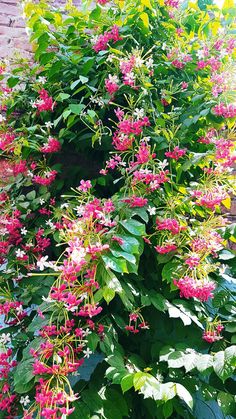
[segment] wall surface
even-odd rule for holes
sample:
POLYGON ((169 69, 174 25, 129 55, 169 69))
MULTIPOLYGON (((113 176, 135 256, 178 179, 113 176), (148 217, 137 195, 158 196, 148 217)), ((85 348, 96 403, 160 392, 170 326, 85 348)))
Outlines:
MULTIPOLYGON (((21 53, 24 56, 29 56, 30 54, 31 48, 28 41, 24 21, 22 17, 22 11, 21 6, 19 0, 0 0, 0 59, 9 57, 17 51, 21 53)), ((51 4, 55 4, 59 6, 65 4, 65 0, 53 0, 51 4)), ((80 0, 73 0, 73 4, 78 7, 81 2, 80 0)))
POLYGON ((0 59, 9 57, 17 50, 25 55, 29 55, 30 47, 27 39, 27 35, 25 29, 25 24, 23 19, 21 16, 21 9, 20 2, 16 0, 6 0, 4 1, 0 0, 0 59))

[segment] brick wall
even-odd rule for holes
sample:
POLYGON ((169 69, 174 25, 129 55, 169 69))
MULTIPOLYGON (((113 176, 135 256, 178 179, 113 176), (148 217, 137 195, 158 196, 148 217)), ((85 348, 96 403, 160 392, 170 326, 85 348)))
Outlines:
MULTIPOLYGON (((21 53, 21 55, 26 56, 30 55, 31 48, 28 41, 23 18, 22 17, 22 11, 21 6, 19 0, 0 0, 0 58, 8 58, 17 51, 21 53)), ((51 2, 60 6, 61 5, 65 4, 65 0, 55 0, 51 2)), ((73 2, 75 6, 79 6, 81 2, 80 0, 74 0, 73 2)))
POLYGON ((0 58, 8 58, 17 50, 25 56, 29 55, 30 47, 27 38, 24 21, 21 15, 21 8, 18 0, 6 0, 4 1, 0 0, 0 58))

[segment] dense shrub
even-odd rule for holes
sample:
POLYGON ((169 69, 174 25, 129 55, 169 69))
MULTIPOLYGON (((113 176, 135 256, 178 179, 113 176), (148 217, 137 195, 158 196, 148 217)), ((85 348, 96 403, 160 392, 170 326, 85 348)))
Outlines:
POLYGON ((22 59, 1 66, 1 125, 0 138, 1 160, 0 226, 1 288, 0 314, 4 317, 0 333, 1 350, 0 357, 0 408, 3 418, 135 418, 197 418, 235 416, 235 309, 234 252, 230 250, 235 242, 235 227, 227 222, 233 188, 231 167, 234 162, 235 87, 234 58, 234 6, 227 0, 222 11, 207 1, 178 5, 178 0, 141 0, 119 1, 98 0, 96 5, 84 0, 80 11, 69 3, 63 11, 44 3, 25 2, 24 7, 35 55, 35 63, 29 63, 22 59))

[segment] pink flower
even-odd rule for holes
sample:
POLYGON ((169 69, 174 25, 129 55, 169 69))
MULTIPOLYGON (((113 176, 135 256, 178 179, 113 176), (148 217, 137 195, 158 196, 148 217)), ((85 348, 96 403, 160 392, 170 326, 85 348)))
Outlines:
POLYGON ((179 232, 186 229, 186 227, 180 225, 176 219, 166 218, 168 219, 164 219, 161 221, 158 219, 156 219, 156 223, 158 231, 159 230, 168 230, 174 235, 181 233, 179 232))
POLYGON ((141 143, 141 144, 136 155, 134 156, 137 158, 137 162, 138 164, 142 164, 146 163, 153 158, 155 158, 156 154, 150 154, 150 146, 146 145, 145 143, 141 143))
POLYGON ((187 150, 188 149, 181 149, 177 146, 175 147, 174 147, 173 151, 165 152, 165 156, 171 158, 175 159, 176 161, 180 158, 186 154, 187 150))
POLYGON ((176 59, 172 61, 171 64, 175 67, 179 69, 180 69, 184 68, 185 64, 186 63, 179 61, 181 60, 176 59))
POLYGON ((94 45, 93 48, 97 53, 100 51, 106 50, 108 48, 108 44, 111 40, 112 41, 115 43, 122 39, 119 35, 119 30, 118 26, 114 25, 111 29, 110 31, 106 31, 104 34, 99 36, 98 39, 94 45))
POLYGON ((208 65, 207 62, 206 62, 202 60, 198 62, 197 65, 197 70, 203 69, 208 65))
POLYGON ((19 174, 25 174, 27 171, 27 162, 25 160, 21 160, 19 163, 15 163, 13 167, 13 175, 16 176, 19 174))
POLYGON ((225 104, 221 102, 212 109, 213 113, 215 113, 215 115, 224 117, 225 118, 232 118, 236 117, 236 105, 232 104, 226 105, 225 104))
POLYGON ((216 288, 214 282, 204 279, 205 280, 200 280, 187 276, 184 277, 178 280, 174 279, 174 285, 178 287, 180 290, 180 297, 189 298, 196 298, 201 301, 204 302, 213 297, 212 291, 216 288))
POLYGON ((117 76, 113 76, 109 74, 109 78, 105 80, 105 87, 107 91, 110 95, 111 96, 113 96, 119 88, 119 85, 117 84, 119 80, 117 76))
POLYGON ((179 0, 166 0, 164 1, 166 6, 169 6, 174 8, 178 8, 179 6, 179 0))
POLYGON ((111 240, 116 242, 121 245, 124 244, 124 240, 122 238, 115 236, 114 235, 111 239, 111 240))
POLYGON ((34 102, 33 107, 38 108, 36 109, 40 112, 47 111, 53 111, 55 106, 56 106, 56 102, 54 102, 52 97, 50 97, 48 93, 45 89, 41 89, 43 90, 39 91, 39 99, 34 102))
POLYGON ((227 198, 227 193, 218 189, 213 189, 215 190, 210 190, 203 195, 200 196, 196 202, 197 205, 204 206, 209 209, 213 211, 216 209, 216 206, 220 205, 223 200, 227 198))
POLYGON ((60 151, 61 147, 61 146, 60 142, 56 139, 52 137, 49 137, 48 142, 42 147, 41 147, 40 151, 44 153, 52 153, 60 151))
POLYGON ((184 90, 186 90, 188 87, 188 83, 186 82, 182 82, 181 84, 181 88, 184 90))
POLYGON ((164 244, 160 246, 158 246, 158 245, 154 247, 157 252, 161 254, 165 254, 176 250, 177 248, 178 247, 174 244, 170 244, 166 243, 167 244, 164 244))
POLYGON ((185 31, 181 28, 176 28, 176 32, 177 36, 181 36, 181 34, 185 31))
POLYGON ((80 185, 78 189, 83 192, 87 192, 91 187, 92 189, 92 185, 90 181, 89 180, 85 181, 86 180, 81 180, 80 183, 80 185))
POLYGON ((136 207, 143 207, 148 204, 148 199, 140 197, 134 195, 128 198, 124 199, 122 199, 122 202, 124 202, 128 203, 131 208, 136 207))
POLYGON ((189 257, 185 260, 185 262, 188 266, 189 265, 190 268, 192 268, 199 265, 200 259, 200 257, 198 256, 191 256, 189 257))
POLYGON ((33 177, 32 181, 40 185, 47 186, 51 185, 51 183, 55 180, 57 173, 57 171, 53 170, 45 173, 44 176, 37 175, 33 176, 33 177))
POLYGON ((103 5, 107 4, 110 0, 96 0, 98 4, 103 5))

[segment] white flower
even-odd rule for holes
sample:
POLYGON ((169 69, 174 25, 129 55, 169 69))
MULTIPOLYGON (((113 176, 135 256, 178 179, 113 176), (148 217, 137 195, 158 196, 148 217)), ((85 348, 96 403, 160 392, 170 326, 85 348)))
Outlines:
POLYGON ((139 56, 135 58, 135 66, 137 67, 141 67, 143 65, 144 61, 140 56, 139 56))
POLYGON ((45 122, 46 129, 47 128, 52 128, 53 127, 53 123, 50 121, 49 121, 45 122))
POLYGON ((92 352, 88 347, 87 349, 83 351, 84 355, 85 358, 89 358, 92 353, 92 352))
POLYGON ((62 363, 62 359, 58 354, 54 354, 53 357, 53 361, 57 363, 57 364, 61 364, 62 363))
POLYGON ((51 229, 55 229, 55 226, 51 220, 47 220, 46 223, 46 225, 50 227, 51 229))
POLYGON ((31 99, 30 104, 32 107, 33 108, 37 108, 37 104, 36 101, 32 101, 31 99))
POLYGON ((16 311, 17 315, 19 315, 23 313, 23 306, 21 305, 18 307, 16 307, 16 311))
POLYGON ((33 178, 34 175, 33 172, 32 172, 28 170, 27 175, 32 178, 33 178))
POLYGON ((72 402, 78 399, 78 394, 71 393, 69 397, 67 397, 67 400, 71 402, 72 402))
POLYGON ((156 208, 154 207, 149 206, 147 209, 147 211, 148 211, 150 215, 155 215, 156 213, 156 208))
POLYGON ((119 81, 118 77, 115 75, 113 75, 109 74, 108 77, 109 77, 109 81, 113 83, 118 83, 119 81))
POLYGON ((97 41, 98 40, 98 36, 92 36, 90 39, 92 44, 95 44, 97 41))
POLYGON ((0 113, 0 123, 1 123, 7 119, 2 115, 0 113))
POLYGON ((165 42, 163 43, 161 48, 163 49, 161 50, 166 50, 167 48, 167 44, 165 42))
POLYGON ((2 344, 6 344, 11 342, 11 337, 10 333, 3 333, 2 335, 1 333, 0 339, 0 343, 2 344))
POLYGON ((39 201, 40 205, 43 205, 45 202, 46 201, 42 198, 40 198, 39 201))
POLYGON ((23 395, 20 399, 20 403, 24 406, 26 406, 30 403, 30 399, 28 395, 24 397, 23 395))
POLYGON ((85 337, 92 333, 88 327, 84 332, 83 330, 83 337, 85 337))
POLYGON ((69 206, 69 204, 67 203, 65 203, 60 206, 61 209, 68 208, 69 206))
POLYGON ((204 50, 198 50, 196 54, 199 60, 205 57, 205 55, 204 50))
POLYGON ((44 256, 40 258, 37 262, 37 266, 41 272, 42 270, 43 272, 44 268, 48 267, 48 264, 47 259, 48 261, 48 256, 44 256))
POLYGON ((78 216, 82 216, 84 212, 84 208, 81 204, 80 206, 75 207, 75 210, 78 216))
POLYGON ((42 300, 47 303, 51 303, 55 301, 50 297, 48 297, 42 296, 42 300))
POLYGON ((219 273, 220 275, 224 274, 227 268, 227 265, 221 265, 219 268, 219 273))
POLYGON ((143 108, 139 109, 137 107, 134 111, 134 116, 138 117, 136 118, 138 119, 142 119, 144 116, 144 110, 143 108))
POLYGON ((15 253, 16 255, 16 257, 21 258, 25 255, 27 254, 22 250, 21 249, 17 249, 15 253))
POLYGON ((149 69, 153 68, 154 62, 152 58, 149 58, 146 62, 146 67, 149 69))
POLYGON ((28 234, 27 233, 27 230, 24 226, 21 230, 21 234, 24 235, 28 234))
POLYGON ((112 62, 114 57, 114 55, 110 54, 109 54, 107 58, 107 62, 112 62))
POLYGON ((142 87, 143 95, 146 96, 148 95, 148 90, 147 89, 142 87))
POLYGON ((222 58, 223 58, 228 55, 228 52, 224 49, 223 48, 220 52, 219 57, 222 58))
POLYGON ((42 84, 45 84, 47 80, 47 78, 43 76, 39 76, 39 77, 37 81, 42 84))
POLYGON ((86 255, 86 253, 85 249, 81 247, 82 248, 77 248, 73 249, 72 254, 71 252, 71 257, 72 261, 77 262, 75 263, 79 263, 83 260, 86 255))
POLYGON ((162 162, 158 162, 160 163, 158 164, 160 168, 160 169, 164 169, 167 165, 168 167, 168 162, 165 158, 162 162))
POLYGON ((149 137, 143 137, 142 140, 143 141, 147 143, 150 142, 151 138, 152 137, 147 136, 149 137))

